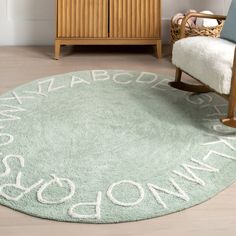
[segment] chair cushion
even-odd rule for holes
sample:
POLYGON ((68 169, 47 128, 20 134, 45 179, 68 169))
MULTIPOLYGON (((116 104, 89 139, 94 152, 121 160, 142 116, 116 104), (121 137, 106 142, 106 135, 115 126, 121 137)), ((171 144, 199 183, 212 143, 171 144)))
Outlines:
POLYGON ((233 61, 234 57, 235 44, 226 40, 218 38, 215 38, 200 36, 182 39, 176 42, 173 47, 173 55, 172 60, 173 64, 192 76, 210 87, 216 91, 222 94, 228 94, 230 93, 232 74, 233 61))
POLYGON ((221 33, 221 38, 229 40, 236 43, 236 0, 232 0, 232 1, 228 14, 227 18, 224 25, 223 29, 221 33))

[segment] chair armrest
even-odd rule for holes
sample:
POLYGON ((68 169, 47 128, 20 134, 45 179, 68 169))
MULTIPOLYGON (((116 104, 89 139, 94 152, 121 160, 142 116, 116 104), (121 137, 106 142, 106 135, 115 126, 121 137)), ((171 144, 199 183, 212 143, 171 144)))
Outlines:
POLYGON ((192 17, 204 18, 213 19, 222 20, 226 20, 226 16, 218 15, 205 14, 201 13, 190 13, 186 15, 183 19, 181 26, 180 39, 185 38, 185 32, 187 21, 192 17))

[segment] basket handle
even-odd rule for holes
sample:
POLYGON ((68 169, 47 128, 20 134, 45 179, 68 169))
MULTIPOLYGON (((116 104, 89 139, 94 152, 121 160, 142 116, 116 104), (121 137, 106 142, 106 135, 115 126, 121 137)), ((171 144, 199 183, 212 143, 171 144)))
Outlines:
POLYGON ((180 35, 180 39, 185 38, 186 29, 186 25, 189 19, 189 18, 193 17, 204 18, 213 19, 222 20, 226 20, 226 16, 220 15, 215 15, 200 13, 190 13, 186 15, 183 19, 181 26, 180 35))

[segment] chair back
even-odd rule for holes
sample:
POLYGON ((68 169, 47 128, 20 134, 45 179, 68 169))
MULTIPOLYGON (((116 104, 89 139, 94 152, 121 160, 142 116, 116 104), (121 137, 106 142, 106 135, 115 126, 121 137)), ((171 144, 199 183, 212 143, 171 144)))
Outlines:
POLYGON ((224 25, 223 29, 221 33, 221 38, 231 41, 235 43, 236 43, 236 0, 232 0, 232 1, 228 14, 227 18, 224 25))

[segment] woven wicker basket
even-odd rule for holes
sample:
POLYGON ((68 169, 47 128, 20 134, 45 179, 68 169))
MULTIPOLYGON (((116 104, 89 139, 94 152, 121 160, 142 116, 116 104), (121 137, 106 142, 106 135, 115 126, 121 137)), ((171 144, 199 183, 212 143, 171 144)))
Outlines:
MULTIPOLYGON (((191 28, 187 28, 185 33, 186 37, 201 36, 218 37, 219 37, 224 24, 224 21, 219 21, 219 25, 215 27, 206 27, 196 28, 198 27, 191 28)), ((181 26, 177 24, 174 24, 172 20, 171 21, 171 39, 172 43, 174 43, 181 38, 180 37, 181 26)))

